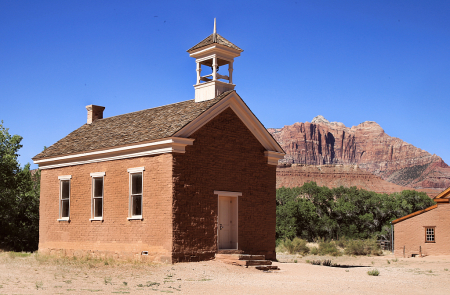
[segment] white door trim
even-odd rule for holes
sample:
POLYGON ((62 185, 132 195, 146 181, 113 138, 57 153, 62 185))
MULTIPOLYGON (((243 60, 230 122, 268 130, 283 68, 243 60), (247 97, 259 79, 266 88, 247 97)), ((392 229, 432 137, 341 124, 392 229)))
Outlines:
POLYGON ((232 198, 236 200, 236 248, 234 249, 227 249, 230 250, 238 250, 239 236, 239 200, 238 196, 242 196, 242 192, 217 191, 214 191, 214 194, 218 195, 217 199, 218 203, 217 220, 217 250, 227 250, 225 249, 221 249, 220 246, 219 236, 220 234, 220 222, 219 218, 220 210, 220 200, 219 202, 220 197, 227 197, 232 198))
POLYGON ((221 196, 234 197, 242 196, 242 192, 238 192, 222 191, 214 191, 214 194, 221 196))

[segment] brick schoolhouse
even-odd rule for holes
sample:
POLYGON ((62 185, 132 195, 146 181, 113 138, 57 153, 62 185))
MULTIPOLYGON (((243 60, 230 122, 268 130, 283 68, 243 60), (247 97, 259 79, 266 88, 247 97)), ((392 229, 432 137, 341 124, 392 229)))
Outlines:
POLYGON ((450 188, 448 188, 433 199, 437 204, 422 210, 415 212, 393 221, 394 229, 394 254, 397 256, 407 257, 416 256, 439 255, 450 255, 450 200, 450 188))
POLYGON ((103 118, 104 107, 93 105, 87 106, 88 119, 86 123, 33 158, 41 171, 39 252, 58 253, 69 256, 92 255, 103 257, 130 258, 145 257, 150 260, 170 263, 211 259, 220 249, 233 249, 250 254, 265 255, 266 259, 275 259, 276 187, 276 167, 278 160, 284 156, 284 152, 236 92, 232 80, 234 58, 239 56, 242 50, 218 34, 214 28, 214 33, 187 51, 197 62, 197 80, 195 86, 195 99, 164 106, 107 118, 103 118), (212 67, 212 74, 201 76, 202 66, 212 67), (228 65, 228 75, 218 74, 218 68, 228 65))

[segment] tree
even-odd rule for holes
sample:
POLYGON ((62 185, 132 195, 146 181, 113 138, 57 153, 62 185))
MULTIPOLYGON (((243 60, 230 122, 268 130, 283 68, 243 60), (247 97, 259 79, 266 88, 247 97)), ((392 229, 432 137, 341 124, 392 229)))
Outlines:
POLYGON ((372 192, 354 187, 348 188, 342 187, 330 189, 326 187, 320 187, 314 182, 305 183, 302 187, 277 189, 277 210, 276 233, 277 239, 293 238, 297 236, 310 241, 320 238, 333 239, 341 237, 354 238, 387 238, 390 234, 390 221, 433 205, 434 201, 428 197, 425 193, 407 190, 389 195, 372 192))
POLYGON ((3 121, 1 121, 0 128, 0 245, 2 248, 19 251, 32 251, 37 249, 38 243, 39 206, 40 172, 38 171, 32 174, 29 163, 21 168, 18 161, 18 152, 21 147, 22 136, 16 135, 10 135, 9 130, 3 126, 3 121))

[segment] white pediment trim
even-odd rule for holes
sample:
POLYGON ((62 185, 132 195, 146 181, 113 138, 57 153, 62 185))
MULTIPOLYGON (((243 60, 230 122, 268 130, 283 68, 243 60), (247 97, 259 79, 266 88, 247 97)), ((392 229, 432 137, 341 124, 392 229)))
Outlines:
POLYGON ((146 143, 106 149, 94 151, 54 157, 35 160, 33 162, 39 165, 39 169, 47 169, 78 165, 122 159, 161 154, 166 153, 185 153, 185 147, 188 145, 193 145, 194 139, 186 138, 171 137, 146 143))
POLYGON ((243 101, 236 92, 232 92, 227 96, 203 113, 190 123, 174 134, 177 137, 188 137, 222 112, 228 108, 231 108, 246 126, 253 134, 263 146, 271 154, 267 154, 269 164, 274 165, 274 158, 280 159, 284 157, 285 153, 281 147, 243 101))

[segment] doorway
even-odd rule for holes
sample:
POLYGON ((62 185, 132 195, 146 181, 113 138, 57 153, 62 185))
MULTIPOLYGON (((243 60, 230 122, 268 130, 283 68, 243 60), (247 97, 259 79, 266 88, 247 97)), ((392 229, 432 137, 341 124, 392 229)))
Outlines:
POLYGON ((219 195, 218 198, 218 241, 219 249, 238 249, 238 196, 223 196, 219 195))

